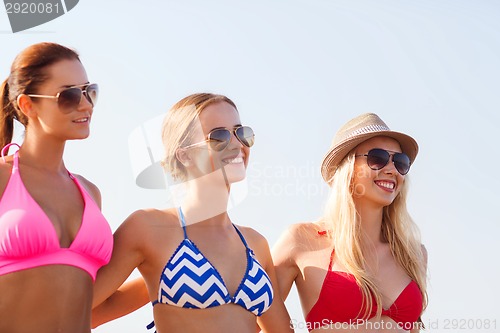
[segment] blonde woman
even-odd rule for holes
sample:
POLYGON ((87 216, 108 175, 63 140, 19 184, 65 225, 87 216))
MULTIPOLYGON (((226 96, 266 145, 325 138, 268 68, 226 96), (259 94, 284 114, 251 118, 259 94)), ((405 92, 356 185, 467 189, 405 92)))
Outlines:
POLYGON ((405 134, 393 131, 375 114, 363 114, 349 121, 336 133, 331 146, 322 163, 322 176, 331 188, 331 193, 322 219, 318 222, 293 224, 282 236, 272 251, 282 296, 287 296, 294 282, 300 298, 305 320, 302 324, 311 332, 419 332, 420 315, 427 305, 426 288, 426 252, 420 241, 418 230, 405 207, 408 184, 407 174, 418 153, 418 145, 413 138, 405 134))
POLYGON ((232 184, 244 179, 254 136, 252 129, 242 124, 235 104, 225 96, 203 93, 188 96, 174 105, 167 115, 163 127, 163 139, 166 157, 164 166, 173 179, 186 185, 186 196, 179 207, 165 210, 145 209, 131 214, 115 233, 115 244, 110 264, 99 271, 95 291, 94 305, 101 304, 93 312, 94 326, 127 313, 148 301, 152 303, 155 326, 158 333, 255 333, 259 326, 265 332, 281 333, 292 332, 288 314, 278 293, 273 264, 268 244, 264 237, 251 228, 233 224, 227 212, 229 193, 232 184), (143 278, 127 284, 114 293, 137 266, 143 278))

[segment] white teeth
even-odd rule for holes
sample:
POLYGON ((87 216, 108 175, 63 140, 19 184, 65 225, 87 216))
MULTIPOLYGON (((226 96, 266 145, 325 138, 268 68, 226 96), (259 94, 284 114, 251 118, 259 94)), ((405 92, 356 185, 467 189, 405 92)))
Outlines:
POLYGON ((85 117, 87 118, 83 118, 72 121, 78 123, 83 123, 88 121, 89 118, 85 117))
POLYGON ((237 157, 233 159, 229 159, 223 161, 226 163, 231 164, 243 163, 243 158, 241 157, 237 157))
POLYGON ((378 185, 382 187, 390 189, 394 189, 395 185, 394 183, 388 182, 377 182, 377 186, 378 185))

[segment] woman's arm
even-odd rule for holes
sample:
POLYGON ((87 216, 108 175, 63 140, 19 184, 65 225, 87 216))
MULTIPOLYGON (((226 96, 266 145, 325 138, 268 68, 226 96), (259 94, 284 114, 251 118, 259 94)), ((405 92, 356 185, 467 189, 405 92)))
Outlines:
POLYGON ((263 263, 263 266, 271 281, 273 288, 274 298, 271 307, 261 316, 257 318, 258 325, 264 333, 279 333, 294 332, 287 309, 286 309, 277 278, 273 261, 268 244, 264 237, 260 235, 259 249, 257 253, 259 254, 259 262, 263 263))
POLYGON ((95 328, 100 325, 128 314, 140 308, 149 302, 149 297, 146 285, 142 277, 140 277, 126 282, 112 295, 102 303, 92 310, 92 328, 95 328))
MULTIPOLYGON (((144 260, 142 245, 142 240, 147 239, 147 224, 143 222, 147 220, 147 212, 139 211, 130 215, 114 233, 114 241, 112 257, 108 265, 104 266, 99 270, 94 287, 93 309, 110 297, 125 281, 136 267, 138 267, 144 260)), ((111 300, 107 306, 102 309, 112 310, 111 304, 117 304, 111 300)), ((137 295, 142 295, 140 289, 128 288, 124 290, 138 290, 137 295)), ((132 297, 133 294, 123 296, 123 292, 121 296, 115 295, 115 297, 132 297)), ((107 319, 109 317, 100 311, 107 319)))
POLYGON ((274 263, 277 280, 277 284, 279 288, 280 293, 284 300, 286 299, 296 278, 299 273, 299 269, 296 263, 295 259, 296 239, 295 235, 296 227, 295 225, 289 227, 280 237, 272 250, 272 259, 274 263))
MULTIPOLYGON (((428 254, 427 250, 423 244, 421 246, 423 256, 423 260, 424 260, 423 264, 425 268, 425 271, 427 271, 428 255, 428 254)), ((416 322, 414 328, 410 330, 410 333, 419 333, 420 331, 421 317, 419 318, 420 322, 416 322)))

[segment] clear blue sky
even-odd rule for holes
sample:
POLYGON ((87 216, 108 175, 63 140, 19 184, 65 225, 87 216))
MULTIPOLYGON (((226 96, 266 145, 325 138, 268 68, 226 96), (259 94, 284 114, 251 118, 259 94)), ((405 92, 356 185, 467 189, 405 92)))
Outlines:
MULTIPOLYGON (((321 181, 319 166, 337 128, 350 118, 364 112, 377 112, 392 129, 412 134, 420 144, 420 153, 411 171, 410 212, 421 229, 423 241, 429 252, 429 306, 423 318, 430 332, 491 332, 500 331, 498 308, 500 271, 497 257, 500 252, 499 173, 500 158, 497 151, 500 121, 500 2, 491 0, 359 0, 153 1, 81 0, 74 9, 60 18, 22 33, 12 34, 5 11, 0 10, 0 78, 4 79, 15 55, 27 45, 41 41, 54 41, 78 49, 91 81, 100 83, 101 93, 93 120, 91 137, 87 140, 68 143, 65 159, 69 170, 85 176, 100 187, 103 197, 103 210, 114 230, 135 208, 170 206, 167 191, 142 189, 136 186, 128 142, 130 136, 138 126, 165 113, 174 102, 190 93, 204 91, 226 94, 238 104, 243 123, 252 126, 256 133, 246 184, 247 195, 229 212, 236 223, 252 226, 268 238, 271 246, 288 224, 316 219, 321 213, 328 189, 321 181)), ((95 332, 143 332, 153 315, 148 305, 136 313, 99 328, 95 332)), ((286 303, 292 316, 300 323, 303 319, 297 297, 293 293, 286 303)))

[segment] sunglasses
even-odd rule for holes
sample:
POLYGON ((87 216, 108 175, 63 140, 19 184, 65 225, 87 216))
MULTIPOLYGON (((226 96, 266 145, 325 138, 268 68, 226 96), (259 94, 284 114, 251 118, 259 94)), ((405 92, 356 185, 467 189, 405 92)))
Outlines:
POLYGON ((355 157, 366 156, 368 166, 373 170, 379 170, 383 168, 388 164, 392 157, 392 161, 397 171, 402 175, 406 175, 409 171, 411 163, 410 158, 405 153, 391 152, 387 151, 383 149, 376 148, 370 150, 367 154, 355 155, 355 157))
POLYGON ((240 143, 249 148, 253 146, 255 137, 253 130, 247 126, 237 126, 232 130, 225 128, 217 128, 209 132, 206 139, 204 141, 196 143, 183 147, 184 148, 189 148, 193 147, 207 143, 212 150, 220 152, 224 150, 229 144, 233 133, 240 143))
POLYGON ((83 85, 72 86, 61 91, 54 96, 44 95, 29 94, 26 96, 37 98, 47 98, 56 99, 60 110, 64 112, 64 113, 68 113, 77 108, 80 103, 83 95, 93 107, 97 101, 99 88, 97 84, 85 84, 83 85))

